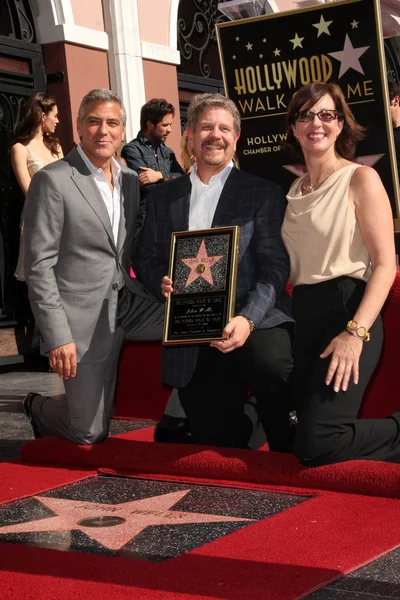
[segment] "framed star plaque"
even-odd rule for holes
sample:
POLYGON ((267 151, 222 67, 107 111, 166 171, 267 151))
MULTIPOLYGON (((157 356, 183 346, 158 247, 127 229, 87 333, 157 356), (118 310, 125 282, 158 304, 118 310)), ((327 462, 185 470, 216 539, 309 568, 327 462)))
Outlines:
POLYGON ((238 225, 204 230, 177 232, 172 234, 171 243, 169 277, 173 282, 173 292, 167 297, 163 341, 163 345, 193 344, 206 343, 223 338, 222 333, 226 325, 234 315, 236 292, 236 285, 240 231, 238 225))

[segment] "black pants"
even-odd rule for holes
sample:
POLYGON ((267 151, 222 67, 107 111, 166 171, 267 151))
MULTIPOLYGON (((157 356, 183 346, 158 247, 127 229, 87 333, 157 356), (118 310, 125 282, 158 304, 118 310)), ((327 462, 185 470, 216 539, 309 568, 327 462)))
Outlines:
POLYGON ((290 408, 290 397, 287 384, 293 365, 291 342, 291 324, 285 324, 266 330, 256 330, 251 334, 243 347, 225 355, 218 350, 207 345, 200 348, 198 363, 190 383, 179 391, 179 396, 188 419, 193 443, 233 447, 246 447, 253 431, 256 419, 252 418, 251 411, 253 407, 249 405, 249 411, 244 410, 247 383, 257 399, 257 411, 266 433, 270 449, 275 450, 286 449, 288 442, 288 415, 290 408))
POLYGON ((339 277, 319 284, 298 286, 294 288, 293 301, 294 317, 297 323, 294 350, 294 371, 295 403, 298 419, 295 448, 296 454, 304 465, 318 465, 353 459, 371 459, 400 462, 400 411, 384 419, 357 419, 363 395, 379 359, 383 340, 382 318, 377 318, 371 329, 371 342, 364 342, 360 362, 359 382, 357 386, 351 381, 346 392, 334 392, 332 383, 328 387, 324 382, 332 356, 322 360, 320 356, 331 340, 345 329, 348 320, 353 318, 365 290, 365 282, 347 277, 339 277))

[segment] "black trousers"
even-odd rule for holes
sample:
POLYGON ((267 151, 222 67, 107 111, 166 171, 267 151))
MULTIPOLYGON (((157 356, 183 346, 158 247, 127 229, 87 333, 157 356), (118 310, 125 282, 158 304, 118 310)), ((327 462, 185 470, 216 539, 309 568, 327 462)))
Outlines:
POLYGON ((187 386, 179 389, 179 396, 187 417, 193 443, 232 447, 246 447, 252 434, 258 415, 266 432, 270 450, 285 450, 288 444, 288 416, 291 400, 287 383, 293 366, 291 335, 292 324, 285 324, 273 328, 256 330, 251 333, 244 346, 225 355, 218 350, 207 345, 200 348, 199 358, 193 377, 187 386), (257 399, 257 415, 253 416, 254 405, 250 404, 245 408, 247 383, 257 399))
POLYGON ((298 419, 295 447, 296 454, 303 464, 312 466, 354 459, 370 459, 400 462, 400 411, 383 419, 357 419, 363 395, 379 359, 383 340, 382 320, 379 316, 371 328, 371 341, 364 343, 360 361, 360 372, 358 386, 351 381, 346 392, 334 392, 333 385, 327 386, 324 381, 332 356, 322 360, 320 356, 331 340, 345 329, 347 323, 354 315, 365 291, 365 282, 347 277, 340 277, 322 283, 296 286, 293 295, 293 312, 297 324, 294 348, 294 373, 295 403, 298 419))

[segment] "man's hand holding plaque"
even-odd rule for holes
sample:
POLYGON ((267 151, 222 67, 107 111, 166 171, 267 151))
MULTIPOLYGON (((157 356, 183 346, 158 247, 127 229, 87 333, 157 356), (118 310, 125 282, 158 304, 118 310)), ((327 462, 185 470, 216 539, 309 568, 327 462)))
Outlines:
POLYGON ((212 341, 210 346, 214 347, 221 351, 224 354, 230 353, 234 350, 243 346, 252 330, 252 326, 250 321, 241 315, 239 315, 230 320, 230 321, 226 326, 222 334, 224 339, 217 341, 212 341))

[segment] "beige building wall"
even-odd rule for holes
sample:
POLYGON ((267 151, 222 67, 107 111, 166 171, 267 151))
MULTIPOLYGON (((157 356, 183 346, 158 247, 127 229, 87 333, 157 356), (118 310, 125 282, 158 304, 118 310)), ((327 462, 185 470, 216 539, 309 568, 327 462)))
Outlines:
POLYGON ((143 64, 144 77, 146 94, 146 101, 156 97, 161 97, 172 103, 176 111, 171 133, 168 137, 167 145, 173 149, 179 161, 180 159, 180 140, 181 136, 178 89, 176 66, 145 60, 144 59, 143 64))
POLYGON ((138 0, 140 30, 141 40, 145 42, 150 42, 160 45, 169 46, 169 29, 168 25, 170 16, 171 3, 170 0, 138 0))
POLYGON ((104 24, 103 13, 102 0, 70 0, 75 24, 81 26, 101 31, 104 31, 104 24))
POLYGON ((77 111, 81 98, 93 87, 109 87, 122 97, 128 113, 127 140, 136 136, 139 126, 140 107, 151 97, 164 97, 175 105, 176 110, 175 127, 167 142, 179 154, 180 123, 176 65, 181 61, 177 47, 177 17, 179 0, 36 0, 37 8, 36 22, 39 41, 42 45, 46 73, 64 72, 65 82, 49 85, 49 92, 55 96, 59 106, 61 122, 58 130, 64 150, 68 151, 77 139, 75 123, 77 111))

